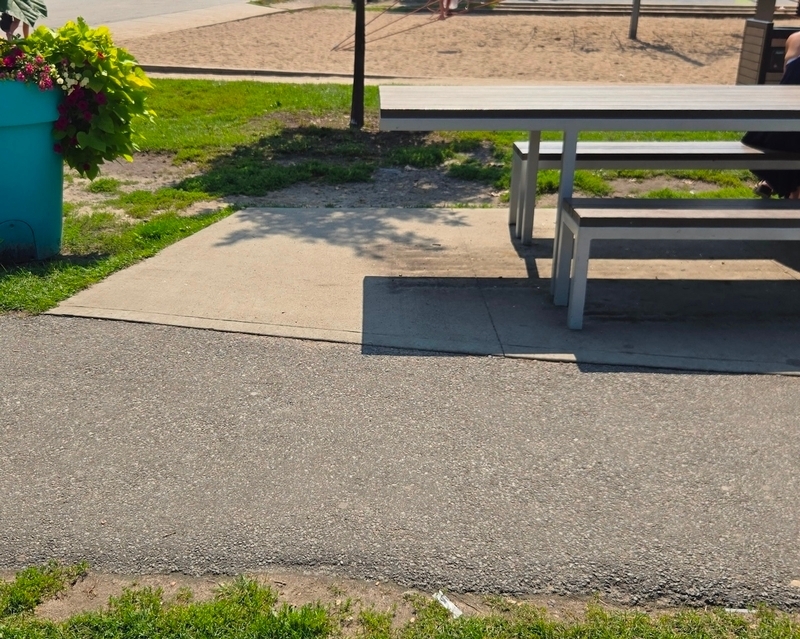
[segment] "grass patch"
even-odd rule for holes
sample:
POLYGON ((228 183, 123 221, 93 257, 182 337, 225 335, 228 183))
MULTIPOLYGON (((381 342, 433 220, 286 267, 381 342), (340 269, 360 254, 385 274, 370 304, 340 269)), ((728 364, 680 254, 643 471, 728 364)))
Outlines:
POLYGON ((195 602, 190 590, 183 588, 168 602, 161 589, 131 588, 110 599, 104 610, 80 613, 60 622, 45 621, 31 614, 36 604, 60 591, 66 583, 85 572, 85 566, 64 569, 52 564, 43 569, 29 569, 20 573, 12 584, 0 588, 25 591, 24 604, 15 609, 0 609, 0 636, 4 639, 170 639, 256 639, 321 639, 355 636, 365 639, 758 639, 800 639, 800 627, 794 617, 763 606, 746 616, 717 609, 685 609, 659 615, 636 611, 610 611, 596 601, 588 605, 582 616, 557 619, 542 608, 496 596, 485 597, 487 613, 453 618, 438 603, 419 593, 403 596, 413 609, 413 620, 399 624, 393 608, 384 612, 364 607, 339 593, 331 593, 337 602, 326 605, 321 602, 295 607, 280 602, 276 593, 254 579, 240 577, 217 589, 212 600, 195 602), (69 577, 45 589, 38 585, 44 575, 58 572, 69 577))
POLYGON ((88 216, 65 215, 62 254, 49 260, 4 267, 0 265, 0 312, 16 311, 34 313, 46 311, 81 290, 103 279, 112 273, 153 255, 165 247, 198 231, 230 214, 233 209, 229 208, 204 216, 182 217, 173 211, 161 214, 143 222, 127 223, 108 213, 98 213, 88 216))
POLYGON ((298 608, 286 605, 278 606, 275 593, 251 580, 241 578, 219 589, 213 601, 201 603, 187 602, 185 593, 183 600, 168 604, 163 601, 163 592, 159 589, 127 589, 120 597, 111 597, 107 611, 79 614, 62 623, 43 621, 28 616, 12 615, 0 620, 0 638, 79 639, 139 639, 196 638, 234 639, 249 638, 312 639, 328 637, 331 631, 328 614, 321 606, 309 605, 298 608))
POLYGON ((229 156, 224 156, 212 162, 205 173, 184 180, 178 185, 178 189, 194 192, 201 191, 220 196, 227 195, 243 195, 258 196, 302 182, 319 181, 331 184, 369 181, 376 166, 368 162, 358 161, 349 163, 343 162, 327 162, 322 160, 312 159, 295 162, 279 163, 264 161, 259 152, 253 149, 240 149, 229 156))
MULTIPOLYGON (((263 133, 270 130, 270 116, 303 115, 302 120, 311 121, 317 118, 339 117, 343 128, 347 127, 351 93, 350 86, 332 84, 310 85, 277 84, 253 82, 219 82, 200 80, 154 80, 155 89, 149 94, 150 106, 158 115, 155 121, 141 128, 146 140, 140 145, 143 151, 175 154, 177 161, 206 161, 226 150, 257 141, 263 133)), ((373 115, 377 112, 378 96, 377 87, 365 87, 365 105, 373 115)))
POLYGON ((15 579, 8 583, 0 583, 0 619, 10 616, 33 611, 36 606, 64 591, 80 577, 86 574, 88 566, 82 563, 71 567, 63 567, 55 562, 51 562, 42 567, 30 567, 16 574, 15 579))
POLYGON ((180 211, 197 202, 213 199, 208 193, 189 189, 161 188, 154 192, 142 190, 138 190, 123 194, 106 202, 108 206, 121 209, 130 217, 138 219, 148 218, 158 212, 180 211))
POLYGON ((753 199, 757 197, 749 187, 745 186, 733 186, 711 191, 703 191, 691 193, 687 190, 678 190, 666 188, 656 190, 646 193, 643 197, 647 198, 664 199, 753 199))
POLYGON ((119 180, 112 178, 97 178, 87 186, 87 190, 92 193, 114 193, 119 190, 121 183, 119 180))

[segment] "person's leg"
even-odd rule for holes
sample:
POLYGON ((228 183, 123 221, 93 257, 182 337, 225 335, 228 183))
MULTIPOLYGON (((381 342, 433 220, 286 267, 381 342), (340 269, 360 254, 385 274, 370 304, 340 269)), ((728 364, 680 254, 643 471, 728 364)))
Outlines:
POLYGON ((15 18, 12 22, 10 27, 7 33, 7 38, 9 41, 13 40, 15 32, 20 23, 20 20, 15 18))
POLYGON ((24 38, 28 38, 30 33, 30 25, 26 23, 23 23, 23 36, 24 38))

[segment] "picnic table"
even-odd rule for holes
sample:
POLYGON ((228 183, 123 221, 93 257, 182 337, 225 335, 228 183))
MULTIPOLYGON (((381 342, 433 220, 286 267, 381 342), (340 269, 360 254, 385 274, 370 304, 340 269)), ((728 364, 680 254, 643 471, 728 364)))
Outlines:
MULTIPOLYGON (((537 158, 542 131, 563 131, 563 142, 553 255, 553 289, 556 304, 567 304, 564 286, 569 290, 569 273, 559 275, 568 282, 559 289, 558 256, 565 204, 573 196, 578 134, 582 131, 800 131, 800 86, 774 85, 614 85, 521 86, 380 86, 380 129, 386 131, 529 131, 528 158, 537 158)), ((537 161, 527 163, 527 184, 536 184, 537 161)), ((527 189, 524 206, 532 212, 535 189, 527 189)), ((642 208, 656 207, 642 200, 642 208)), ((581 327, 573 318, 572 327, 581 327)), ((735 216, 742 217, 738 207, 735 216)), ((569 202, 571 210, 576 204, 569 202)))

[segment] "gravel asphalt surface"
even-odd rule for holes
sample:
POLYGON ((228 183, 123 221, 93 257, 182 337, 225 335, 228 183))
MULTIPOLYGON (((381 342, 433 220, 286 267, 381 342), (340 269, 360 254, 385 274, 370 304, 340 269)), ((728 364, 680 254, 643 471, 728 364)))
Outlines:
POLYGON ((69 318, 0 316, 0 569, 14 569, 54 557, 64 561, 87 560, 97 571, 223 573, 294 566, 362 578, 392 580, 411 587, 474 591, 585 593, 596 591, 617 602, 710 603, 738 606, 761 600, 787 607, 800 605, 798 538, 800 527, 800 379, 786 377, 702 375, 392 351, 363 351, 357 346, 296 341, 159 326, 69 318))

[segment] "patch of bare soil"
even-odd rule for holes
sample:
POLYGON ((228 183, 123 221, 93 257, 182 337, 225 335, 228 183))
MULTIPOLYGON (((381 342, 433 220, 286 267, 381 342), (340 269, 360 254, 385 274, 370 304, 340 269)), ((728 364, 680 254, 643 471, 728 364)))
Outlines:
MULTIPOLYGON (((250 575, 277 592, 281 602, 296 606, 319 602, 341 619, 346 631, 349 627, 354 630, 359 611, 373 609, 379 612, 394 612, 394 624, 399 627, 413 620, 414 612, 408 594, 431 597, 432 593, 409 590, 391 582, 372 582, 338 578, 333 576, 308 572, 278 570, 250 575)), ((218 587, 231 581, 230 577, 209 576, 205 577, 193 577, 177 574, 131 576, 90 573, 61 595, 40 605, 35 612, 39 618, 60 621, 82 612, 103 610, 107 605, 110 597, 120 595, 124 589, 146 587, 161 588, 164 602, 175 601, 182 589, 188 588, 192 592, 194 601, 210 601, 218 587)), ((569 620, 582 618, 590 599, 585 597, 565 597, 543 595, 522 598, 501 596, 504 605, 516 605, 523 602, 545 609, 556 619, 569 620)), ((489 598, 476 594, 458 594, 448 593, 448 597, 468 616, 489 614, 492 609, 489 598)), ((11 579, 14 575, 4 574, 0 578, 11 579)), ((664 609, 652 608, 656 612, 664 609)))
MULTIPOLYGON (((367 26, 366 73, 393 76, 468 80, 473 79, 544 84, 571 82, 720 83, 734 84, 744 26, 743 18, 700 18, 644 16, 639 21, 637 41, 628 39, 629 16, 560 16, 468 13, 440 21, 426 11, 415 15, 390 13, 369 16, 375 20, 367 26)), ((334 47, 353 33, 353 18, 350 10, 321 9, 270 14, 232 23, 178 31, 165 38, 159 35, 122 41, 141 63, 304 72, 352 73, 353 51, 334 47), (210 47, 208 42, 225 42, 225 47, 210 47)))
MULTIPOLYGON (((184 215, 195 215, 217 210, 225 205, 232 204, 245 207, 336 208, 415 208, 458 206, 468 206, 502 208, 508 205, 501 200, 504 193, 484 184, 452 178, 446 173, 446 167, 434 169, 405 168, 378 168, 370 182, 333 185, 319 183, 299 184, 258 197, 242 196, 225 197, 217 201, 196 203, 186 210, 184 215)), ((103 166, 102 176, 122 180, 121 190, 154 190, 175 185, 182 179, 197 172, 197 168, 191 165, 175 166, 170 157, 162 155, 138 154, 133 163, 117 162, 103 166)), ((663 176, 657 176, 646 179, 615 179, 610 181, 614 197, 631 197, 662 188, 699 192, 719 188, 712 184, 663 176)), ((64 196, 66 202, 79 203, 88 210, 108 200, 109 195, 88 192, 89 181, 75 176, 65 185, 64 196)), ((551 207, 556 205, 556 194, 547 194, 539 197, 539 206, 551 207)))

